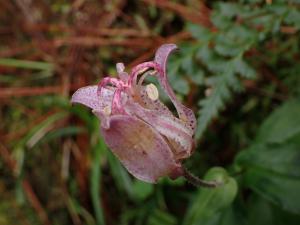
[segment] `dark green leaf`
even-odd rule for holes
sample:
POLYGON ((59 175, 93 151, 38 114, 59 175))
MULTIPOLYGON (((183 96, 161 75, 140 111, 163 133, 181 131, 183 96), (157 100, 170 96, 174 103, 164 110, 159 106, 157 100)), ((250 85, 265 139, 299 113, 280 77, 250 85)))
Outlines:
POLYGON ((252 146, 248 149, 241 152, 236 158, 236 162, 241 165, 248 167, 262 167, 266 169, 275 173, 287 175, 296 178, 294 179, 300 178, 300 147, 299 143, 294 143, 290 141, 283 144, 278 145, 262 144, 257 144, 252 146))
POLYGON ((268 224, 277 225, 289 224, 290 225, 297 225, 299 222, 300 216, 291 213, 283 210, 275 205, 266 200, 258 195, 254 194, 249 199, 246 206, 247 208, 247 214, 246 216, 249 224, 262 225, 268 224))
POLYGON ((291 177, 286 175, 282 175, 271 171, 266 168, 252 167, 248 168, 244 176, 244 180, 246 185, 265 198, 270 201, 281 206, 284 209, 296 213, 300 214, 300 197, 299 193, 300 187, 300 178, 291 177))
POLYGON ((138 180, 135 180, 132 184, 132 190, 134 194, 132 197, 136 200, 142 201, 146 199, 146 198, 152 194, 153 190, 153 185, 148 183, 143 182, 138 180))
POLYGON ((245 184, 252 189, 270 201, 279 205, 286 210, 300 214, 300 196, 297 191, 300 187, 300 122, 299 118, 300 108, 299 100, 295 99, 289 101, 282 106, 270 115, 268 119, 262 125, 258 133, 255 144, 246 150, 241 152, 236 158, 236 163, 246 170, 244 177, 245 184))
POLYGON ((260 142, 279 143, 284 141, 300 132, 300 99, 295 99, 287 102, 282 106, 272 113, 268 118, 263 124, 259 130, 258 134, 256 138, 256 142, 260 142))
POLYGON ((155 209, 150 215, 148 220, 147 225, 176 225, 177 223, 177 221, 175 217, 168 213, 158 209, 155 209))

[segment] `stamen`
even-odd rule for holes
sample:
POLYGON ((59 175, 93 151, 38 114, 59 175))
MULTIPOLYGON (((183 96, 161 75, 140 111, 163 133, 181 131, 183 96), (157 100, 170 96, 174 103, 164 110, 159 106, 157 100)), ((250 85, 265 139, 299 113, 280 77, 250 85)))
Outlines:
POLYGON ((113 114, 118 113, 124 113, 125 111, 123 107, 122 106, 122 95, 121 97, 123 90, 124 92, 124 87, 119 87, 121 88, 116 89, 113 96, 112 105, 112 112, 113 114))
POLYGON ((154 84, 150 83, 152 84, 148 84, 146 87, 146 92, 149 98, 154 101, 158 99, 159 97, 159 93, 157 88, 154 84))
POLYGON ((144 73, 141 78, 140 78, 138 82, 138 86, 141 86, 144 80, 149 74, 148 73, 144 73))
POLYGON ((149 75, 152 76, 156 75, 157 71, 155 70, 151 71, 150 70, 149 75))
POLYGON ((113 85, 117 88, 123 86, 124 86, 123 82, 120 80, 116 78, 106 77, 104 78, 103 78, 101 82, 99 82, 97 91, 97 95, 100 96, 101 94, 101 89, 105 87, 109 84, 113 85))
POLYGON ((140 75, 147 71, 149 68, 150 70, 150 67, 146 67, 144 68, 137 72, 139 73, 136 75, 140 75))
POLYGON ((139 80, 137 86, 141 86, 143 82, 147 76, 153 76, 158 72, 155 70, 151 70, 153 71, 148 71, 142 75, 142 76, 139 80))
POLYGON ((156 63, 152 61, 148 61, 150 62, 147 62, 140 64, 133 68, 128 82, 129 86, 131 86, 136 85, 137 81, 137 76, 141 75, 142 74, 149 69, 151 69, 151 68, 159 72, 161 70, 160 66, 156 63))

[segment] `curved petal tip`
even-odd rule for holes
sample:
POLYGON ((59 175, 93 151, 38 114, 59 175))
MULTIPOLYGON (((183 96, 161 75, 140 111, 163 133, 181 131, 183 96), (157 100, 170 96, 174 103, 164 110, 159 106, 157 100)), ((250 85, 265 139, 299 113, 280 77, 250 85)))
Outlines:
POLYGON ((170 53, 179 48, 177 46, 176 44, 164 44, 158 48, 156 52, 154 61, 164 67, 168 57, 170 53))
POLYGON ((89 86, 83 87, 79 89, 72 95, 71 102, 74 103, 79 103, 84 105, 92 109, 99 109, 100 105, 100 101, 98 100, 97 91, 97 85, 92 85, 94 86, 89 86))

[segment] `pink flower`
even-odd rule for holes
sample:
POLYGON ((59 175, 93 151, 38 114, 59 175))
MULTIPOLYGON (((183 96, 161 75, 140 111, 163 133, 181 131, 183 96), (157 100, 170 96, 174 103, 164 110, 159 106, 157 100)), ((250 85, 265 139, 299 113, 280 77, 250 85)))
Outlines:
POLYGON ((124 66, 121 62, 117 64, 117 71, 120 78, 105 77, 98 85, 83 87, 78 90, 73 94, 71 103, 80 103, 92 109, 94 114, 101 120, 101 132, 107 145, 132 175, 141 180, 152 183, 156 182, 160 177, 169 176, 174 179, 184 174, 184 170, 181 164, 182 160, 189 157, 192 153, 194 140, 193 137, 196 124, 195 116, 193 112, 178 101, 173 91, 168 82, 166 71, 166 62, 170 53, 178 47, 174 44, 164 44, 157 50, 154 61, 145 62, 134 67, 129 76, 124 70, 124 66), (147 75, 155 76, 175 107, 178 116, 175 116, 159 99, 159 92, 154 84, 143 85, 143 82, 147 75))

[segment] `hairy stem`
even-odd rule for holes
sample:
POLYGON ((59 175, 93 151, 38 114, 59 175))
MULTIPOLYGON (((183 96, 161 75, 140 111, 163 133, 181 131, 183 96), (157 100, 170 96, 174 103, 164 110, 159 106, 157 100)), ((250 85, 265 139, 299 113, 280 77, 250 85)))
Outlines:
POLYGON ((183 175, 186 179, 189 182, 194 185, 198 187, 213 188, 214 188, 218 187, 224 183, 217 181, 206 181, 199 178, 194 175, 184 167, 183 168, 183 175))

